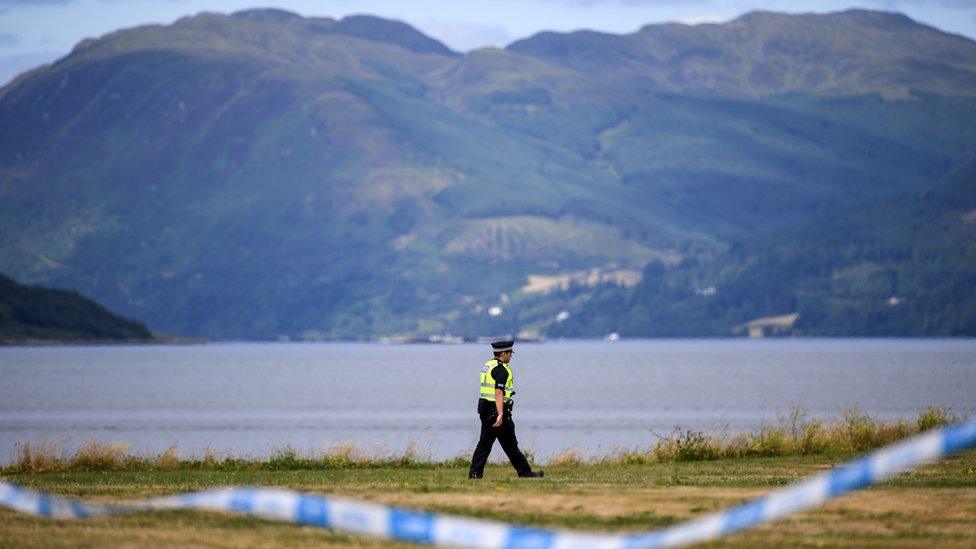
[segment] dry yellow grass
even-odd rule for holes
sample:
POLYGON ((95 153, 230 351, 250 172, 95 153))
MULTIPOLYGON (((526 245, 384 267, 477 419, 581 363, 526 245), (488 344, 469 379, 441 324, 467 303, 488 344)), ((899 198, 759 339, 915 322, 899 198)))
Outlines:
POLYGON ((175 445, 169 447, 156 458, 154 465, 161 470, 173 470, 179 467, 183 459, 183 457, 175 445))
POLYGON ((128 443, 114 442, 102 442, 95 440, 90 440, 80 446, 71 459, 71 465, 77 468, 88 469, 104 469, 119 466, 130 454, 131 447, 128 443))
POLYGON ((555 466, 560 466, 577 465, 583 463, 584 459, 580 451, 576 449, 569 449, 555 456, 550 461, 550 465, 555 466))
POLYGON ((17 445, 15 450, 14 463, 18 467, 24 471, 32 473, 42 473, 55 471, 60 469, 65 460, 57 444, 50 441, 43 441, 39 443, 23 442, 17 445))

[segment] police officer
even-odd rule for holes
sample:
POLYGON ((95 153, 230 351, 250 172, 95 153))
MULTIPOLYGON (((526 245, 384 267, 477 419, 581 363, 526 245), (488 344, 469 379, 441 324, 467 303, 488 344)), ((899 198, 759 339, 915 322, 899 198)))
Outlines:
POLYGON ((491 343, 494 359, 488 361, 481 370, 480 379, 480 397, 478 403, 478 412, 481 423, 480 439, 474 452, 468 478, 476 479, 481 478, 495 439, 497 438, 519 477, 534 478, 544 477, 544 471, 533 472, 523 453, 519 450, 512 419, 513 395, 515 394, 513 373, 509 365, 513 353, 514 341, 499 341, 491 343))

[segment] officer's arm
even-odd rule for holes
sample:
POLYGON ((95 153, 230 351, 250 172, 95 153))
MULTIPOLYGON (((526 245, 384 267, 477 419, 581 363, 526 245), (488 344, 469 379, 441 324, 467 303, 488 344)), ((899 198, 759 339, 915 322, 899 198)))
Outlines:
POLYGON ((495 428, 501 427, 503 423, 504 411, 504 387, 508 380, 508 374, 502 366, 498 365, 491 371, 490 376, 495 382, 495 402, 497 413, 497 418, 493 426, 495 428))

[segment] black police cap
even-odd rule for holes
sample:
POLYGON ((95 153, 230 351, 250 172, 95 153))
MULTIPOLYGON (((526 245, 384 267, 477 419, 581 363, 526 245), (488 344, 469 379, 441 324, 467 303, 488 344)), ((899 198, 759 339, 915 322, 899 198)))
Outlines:
POLYGON ((500 352, 511 351, 514 346, 514 340, 509 340, 507 341, 500 341, 492 342, 491 345, 493 352, 499 353, 500 352))

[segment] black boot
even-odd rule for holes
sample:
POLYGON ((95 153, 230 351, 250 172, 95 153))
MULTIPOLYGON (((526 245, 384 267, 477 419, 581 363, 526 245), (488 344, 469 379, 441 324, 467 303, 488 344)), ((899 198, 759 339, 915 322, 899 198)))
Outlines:
POLYGON ((520 478, 543 478, 544 476, 544 471, 540 470, 541 471, 535 471, 523 476, 520 478))

